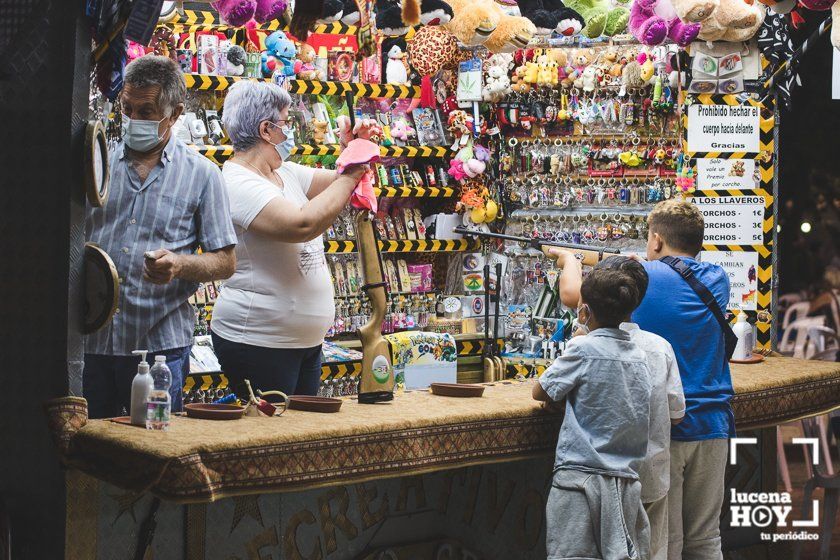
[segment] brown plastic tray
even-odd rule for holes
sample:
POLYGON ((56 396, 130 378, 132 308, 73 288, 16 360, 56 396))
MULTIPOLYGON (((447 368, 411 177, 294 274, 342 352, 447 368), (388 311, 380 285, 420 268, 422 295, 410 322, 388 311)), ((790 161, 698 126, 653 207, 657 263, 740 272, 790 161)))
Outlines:
POLYGON ((339 411, 343 401, 339 399, 315 396, 295 395, 289 396, 289 408, 294 410, 324 413, 335 413, 339 411))
POLYGON ((432 393, 439 396, 460 397, 481 397, 485 389, 483 385, 467 384, 433 383, 430 385, 432 393))
POLYGON ((245 407, 237 405, 229 404, 201 403, 192 403, 184 406, 187 416, 191 418, 213 420, 235 420, 241 418, 245 411, 245 407))

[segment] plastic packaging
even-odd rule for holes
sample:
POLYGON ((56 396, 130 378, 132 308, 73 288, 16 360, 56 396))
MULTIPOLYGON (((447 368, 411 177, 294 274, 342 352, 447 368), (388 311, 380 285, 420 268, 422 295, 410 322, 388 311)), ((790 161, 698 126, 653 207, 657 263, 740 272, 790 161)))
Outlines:
POLYGON ((755 342, 754 337, 753 326, 747 322, 746 314, 742 312, 738 316, 736 323, 733 330, 738 339, 737 345, 733 354, 733 359, 738 360, 747 360, 751 358, 753 349, 755 342))
POLYGON ((130 415, 131 424, 141 426, 146 425, 147 404, 148 398, 153 386, 153 379, 149 373, 150 371, 149 365, 146 359, 147 350, 135 350, 132 354, 141 356, 141 360, 138 366, 137 373, 132 382, 131 390, 130 415))
POLYGON ((155 358, 155 363, 150 372, 153 382, 153 387, 150 393, 147 401, 146 416, 146 428, 153 430, 168 430, 170 421, 171 401, 169 390, 172 380, 172 376, 171 372, 166 364, 166 357, 158 354, 155 358))

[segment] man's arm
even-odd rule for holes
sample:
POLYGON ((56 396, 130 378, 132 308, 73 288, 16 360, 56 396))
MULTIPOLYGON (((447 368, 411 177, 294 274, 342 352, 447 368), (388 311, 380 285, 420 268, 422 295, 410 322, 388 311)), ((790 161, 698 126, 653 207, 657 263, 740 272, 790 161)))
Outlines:
POLYGON ((177 278, 193 282, 206 282, 230 278, 234 274, 236 261, 233 245, 219 250, 187 255, 173 253, 165 249, 150 251, 145 254, 144 271, 143 276, 145 280, 158 284, 166 284, 177 278))
POLYGON ((581 262, 577 259, 573 253, 565 249, 552 247, 548 251, 548 256, 556 261, 558 266, 562 271, 558 281, 558 290, 561 301, 565 306, 574 309, 578 308, 580 297, 580 291, 582 283, 582 267, 581 262))
POLYGON ((666 380, 666 384, 669 407, 669 413, 672 425, 676 425, 684 419, 686 404, 680 375, 675 355, 669 345, 669 351, 666 355, 666 361, 668 369, 666 380))

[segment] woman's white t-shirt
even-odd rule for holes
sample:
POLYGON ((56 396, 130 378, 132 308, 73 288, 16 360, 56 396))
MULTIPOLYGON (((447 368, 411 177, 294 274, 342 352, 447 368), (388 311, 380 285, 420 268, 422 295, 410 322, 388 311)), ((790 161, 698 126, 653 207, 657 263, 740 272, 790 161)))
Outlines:
POLYGON ((321 344, 328 329, 333 323, 335 311, 333 285, 325 257, 322 236, 304 243, 287 243, 250 231, 250 224, 269 202, 276 197, 282 197, 300 208, 308 202, 307 194, 316 170, 287 161, 276 171, 285 186, 280 188, 255 172, 234 162, 226 162, 222 168, 230 203, 231 216, 237 236, 235 273, 224 285, 213 310, 212 331, 226 340, 270 348, 309 348, 321 344))

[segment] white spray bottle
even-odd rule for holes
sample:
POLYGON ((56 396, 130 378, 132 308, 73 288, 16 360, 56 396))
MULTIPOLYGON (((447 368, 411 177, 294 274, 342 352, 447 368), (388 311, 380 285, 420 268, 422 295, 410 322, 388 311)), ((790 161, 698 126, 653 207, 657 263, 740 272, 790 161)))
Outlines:
POLYGON ((752 356, 752 351, 755 343, 753 329, 752 325, 748 322, 745 313, 741 312, 738 316, 733 330, 738 339, 737 345, 733 354, 733 358, 737 360, 749 360, 752 356))
POLYGON ((153 379, 150 373, 150 367, 146 360, 147 350, 135 350, 132 354, 141 356, 141 360, 138 366, 138 371, 132 382, 130 412, 131 424, 141 426, 146 426, 147 406, 148 398, 153 386, 153 379))

